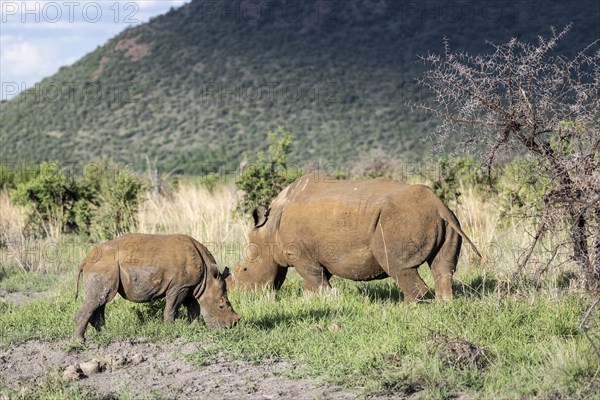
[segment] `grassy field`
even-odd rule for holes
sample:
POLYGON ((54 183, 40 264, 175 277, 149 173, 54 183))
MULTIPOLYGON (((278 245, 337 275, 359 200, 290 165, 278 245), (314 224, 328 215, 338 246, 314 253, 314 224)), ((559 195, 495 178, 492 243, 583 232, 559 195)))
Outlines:
MULTIPOLYGON (((600 398, 598 377, 599 361, 579 326, 581 318, 593 300, 577 292, 570 265, 544 273, 536 270, 535 264, 524 275, 531 278, 516 282, 510 278, 516 269, 520 246, 528 239, 526 226, 504 222, 501 230, 493 202, 481 200, 465 189, 460 205, 452 205, 468 235, 475 240, 484 257, 480 261, 464 246, 454 285, 455 299, 446 305, 432 300, 408 306, 402 303, 402 293, 391 279, 367 283, 359 283, 334 278, 331 284, 340 291, 337 297, 323 297, 303 294, 301 278, 291 273, 281 291, 244 294, 233 291, 229 295, 235 309, 244 318, 236 328, 226 331, 209 329, 202 324, 191 326, 182 318, 169 327, 162 323, 162 302, 146 305, 134 304, 118 298, 107 305, 107 326, 100 334, 88 328, 88 341, 99 344, 144 337, 156 342, 184 341, 205 343, 187 358, 201 368, 221 358, 260 363, 275 359, 290 359, 302 365, 301 369, 282 373, 297 378, 321 379, 344 388, 359 388, 361 392, 396 396, 416 394, 423 399, 464 398, 600 398)), ((44 298, 16 303, 0 301, 0 347, 3 351, 33 338, 49 341, 66 340, 73 332, 72 316, 82 300, 74 301, 76 270, 83 253, 92 245, 81 238, 64 237, 51 249, 61 254, 49 261, 32 250, 18 260, 11 245, 1 251, 0 290, 9 294, 47 293, 44 298), (30 265, 27 272, 19 265, 30 265)), ((181 185, 169 198, 146 199, 140 212, 140 231, 149 233, 164 232, 188 233, 210 246, 220 266, 232 265, 242 254, 249 222, 231 215, 237 195, 229 186, 218 187, 212 193, 201 187, 181 185)), ((87 395, 75 386, 54 377, 53 383, 41 387, 31 398, 70 398, 87 395)), ((23 226, 18 213, 3 194, 0 223, 5 232, 13 232, 23 226)), ((428 268, 421 267, 420 273, 431 287, 433 282, 428 268)), ((0 389, 0 395, 20 397, 7 389, 0 389)), ((43 253, 48 248, 39 243, 36 251, 43 253)))

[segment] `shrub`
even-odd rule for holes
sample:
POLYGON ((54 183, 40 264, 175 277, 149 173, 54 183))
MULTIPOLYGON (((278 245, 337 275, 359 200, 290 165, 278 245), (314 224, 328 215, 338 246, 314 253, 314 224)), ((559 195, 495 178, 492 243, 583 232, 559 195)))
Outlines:
POLYGON ((99 162, 88 165, 81 178, 67 177, 55 162, 42 163, 30 179, 20 179, 11 193, 13 202, 18 205, 27 207, 27 229, 37 236, 58 237, 64 232, 70 232, 82 234, 90 234, 97 239, 105 239, 132 229, 136 226, 136 217, 142 185, 131 173, 117 172, 115 164, 106 158, 99 162))
POLYGON ((12 192, 12 197, 15 204, 28 207, 27 224, 29 229, 35 234, 44 234, 51 237, 57 237, 62 233, 64 228, 69 226, 72 219, 72 209, 75 203, 79 200, 75 182, 67 178, 59 169, 57 163, 42 163, 39 168, 38 174, 30 180, 26 180, 18 184, 12 192))
POLYGON ((251 162, 245 154, 246 164, 240 175, 236 180, 236 185, 239 189, 243 190, 245 194, 238 204, 236 211, 243 213, 249 213, 258 205, 269 205, 274 198, 288 185, 295 180, 301 175, 301 171, 297 170, 292 170, 288 168, 288 156, 291 152, 291 146, 294 138, 283 127, 279 127, 277 132, 268 132, 268 138, 271 143, 267 155, 262 152, 258 153, 256 161, 251 162))
POLYGON ((201 178, 200 183, 203 187, 204 187, 211 193, 213 193, 219 182, 219 177, 217 174, 213 173, 209 173, 201 178))
POLYGON ((474 188, 478 193, 486 193, 493 189, 497 181, 497 170, 492 171, 489 177, 487 173, 481 169, 476 161, 471 157, 455 157, 448 155, 438 158, 435 172, 429 171, 422 173, 423 177, 431 181, 431 188, 440 199, 445 202, 449 202, 453 201, 459 203, 461 194, 460 190, 461 186, 474 188))
POLYGON ((137 227, 137 213, 139 206, 139 196, 142 189, 142 185, 137 178, 126 172, 119 172, 109 190, 101 192, 100 197, 102 201, 93 218, 91 226, 91 235, 96 239, 106 240, 131 231, 137 227))

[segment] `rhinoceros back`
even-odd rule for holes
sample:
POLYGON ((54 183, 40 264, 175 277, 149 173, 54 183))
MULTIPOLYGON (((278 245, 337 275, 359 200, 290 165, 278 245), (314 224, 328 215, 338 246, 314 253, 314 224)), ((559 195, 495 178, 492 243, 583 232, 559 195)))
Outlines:
POLYGON ((192 238, 184 235, 158 235, 128 234, 100 246, 101 258, 99 262, 106 269, 118 268, 119 276, 119 292, 124 298, 136 302, 143 302, 164 296, 168 288, 179 287, 183 290, 198 285, 201 280, 203 261, 198 252, 192 238))

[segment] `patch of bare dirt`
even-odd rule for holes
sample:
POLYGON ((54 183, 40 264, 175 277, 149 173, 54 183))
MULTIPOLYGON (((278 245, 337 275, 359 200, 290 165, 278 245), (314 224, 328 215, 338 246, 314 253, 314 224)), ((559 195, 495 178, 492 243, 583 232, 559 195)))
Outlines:
POLYGON ((110 57, 106 55, 104 55, 100 61, 98 68, 94 72, 92 75, 93 80, 95 80, 101 75, 104 70, 105 66, 109 63, 110 59, 110 57))
POLYGON ((486 369, 490 363, 489 357, 485 349, 478 345, 461 338, 450 338, 443 334, 436 332, 430 341, 432 348, 438 356, 440 356, 445 363, 461 369, 471 367, 481 370, 486 369))
POLYGON ((136 32, 139 32, 139 29, 133 29, 128 36, 118 41, 115 46, 113 51, 109 51, 106 55, 105 53, 99 63, 98 67, 92 74, 92 79, 96 80, 102 73, 107 65, 114 56, 114 51, 120 51, 122 52, 133 61, 138 61, 146 57, 151 54, 151 49, 149 44, 143 43, 138 43, 141 37, 141 33, 135 36, 131 36, 136 32))
POLYGON ((116 44, 115 49, 119 51, 124 51, 127 56, 133 61, 137 61, 145 57, 151 53, 149 44, 138 43, 139 38, 140 40, 140 35, 132 37, 129 37, 122 39, 116 44))
POLYGON ((85 349, 69 350, 70 342, 48 342, 33 340, 15 346, 0 353, 0 384, 18 390, 34 385, 47 374, 57 372, 76 385, 81 385, 97 395, 108 398, 122 394, 136 398, 201 399, 275 399, 283 398, 304 399, 330 399, 335 400, 364 398, 361 389, 345 390, 310 379, 293 379, 286 376, 300 370, 301 366, 293 362, 284 360, 268 360, 260 364, 242 361, 230 361, 218 356, 209 365, 199 366, 188 361, 184 357, 202 348, 203 343, 153 343, 148 341, 128 342, 115 342, 108 345, 93 345, 85 349))

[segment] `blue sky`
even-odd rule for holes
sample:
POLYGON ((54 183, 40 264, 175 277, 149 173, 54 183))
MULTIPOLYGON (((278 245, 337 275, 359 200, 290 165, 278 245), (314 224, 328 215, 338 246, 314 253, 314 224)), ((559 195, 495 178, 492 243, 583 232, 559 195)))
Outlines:
POLYGON ((54 74, 61 67, 71 64, 104 43, 127 27, 146 22, 152 17, 165 13, 172 7, 177 8, 191 0, 27 0, 0 0, 0 99, 11 99, 20 89, 32 87, 43 78, 54 74))

